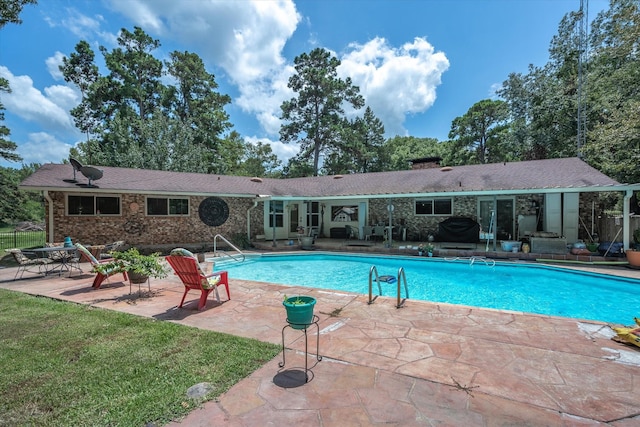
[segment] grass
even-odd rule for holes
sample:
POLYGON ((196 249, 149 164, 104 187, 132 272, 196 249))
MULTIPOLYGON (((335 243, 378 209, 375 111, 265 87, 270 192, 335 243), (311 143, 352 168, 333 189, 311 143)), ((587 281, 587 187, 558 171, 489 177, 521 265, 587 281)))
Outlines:
POLYGON ((214 399, 279 353, 280 347, 276 345, 151 319, 65 302, 0 289, 0 426, 18 425, 41 426, 142 426, 148 424, 161 425, 185 415, 205 400, 214 399), (186 396, 187 388, 202 382, 211 383, 213 391, 199 401, 186 396))

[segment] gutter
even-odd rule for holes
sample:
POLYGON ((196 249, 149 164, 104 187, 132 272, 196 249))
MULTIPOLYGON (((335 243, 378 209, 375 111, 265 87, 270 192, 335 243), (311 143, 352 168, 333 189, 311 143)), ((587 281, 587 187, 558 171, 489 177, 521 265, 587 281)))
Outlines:
POLYGON ((247 237, 250 242, 251 240, 251 235, 250 226, 251 228, 250 217, 251 211, 256 208, 259 202, 272 199, 271 198, 271 196, 265 195, 257 195, 254 199, 254 204, 247 211, 247 237))
POLYGON ((53 228, 54 220, 54 216, 53 201, 47 190, 43 190, 43 195, 49 206, 48 213, 49 213, 48 218, 48 224, 47 228, 49 236, 47 240, 49 242, 54 242, 54 232, 53 228))

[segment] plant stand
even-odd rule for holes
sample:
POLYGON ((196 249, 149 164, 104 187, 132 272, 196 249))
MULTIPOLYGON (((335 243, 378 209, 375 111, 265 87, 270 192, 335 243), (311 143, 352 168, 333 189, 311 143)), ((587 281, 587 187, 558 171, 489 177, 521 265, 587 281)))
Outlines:
POLYGON ((138 273, 129 272, 128 274, 130 289, 129 295, 130 294, 132 293, 132 284, 137 284, 138 286, 138 296, 141 296, 141 285, 145 283, 146 282, 148 286, 148 291, 150 294, 150 279, 149 277, 137 274, 138 273))
POLYGON ((319 354, 319 323, 318 325, 319 317, 314 314, 311 323, 307 324, 302 324, 292 323, 287 320, 287 324, 283 327, 282 332, 282 348, 283 358, 282 362, 279 362, 279 367, 282 368, 284 367, 286 362, 285 357, 285 329, 289 327, 296 330, 301 330, 304 332, 305 344, 305 383, 309 381, 308 370, 308 339, 307 330, 310 325, 315 325, 317 331, 316 350, 316 360, 321 362, 322 358, 319 354))

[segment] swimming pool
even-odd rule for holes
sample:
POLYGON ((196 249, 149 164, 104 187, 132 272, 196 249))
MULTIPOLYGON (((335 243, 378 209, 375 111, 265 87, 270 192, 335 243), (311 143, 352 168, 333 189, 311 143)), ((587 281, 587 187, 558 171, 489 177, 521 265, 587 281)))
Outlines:
MULTIPOLYGON (((216 261, 216 270, 228 270, 230 278, 309 287, 368 294, 369 274, 371 266, 376 266, 377 274, 397 276, 399 267, 404 268, 409 290, 409 300, 421 300, 534 313, 623 324, 628 324, 636 317, 640 316, 640 280, 629 279, 533 264, 489 263, 478 261, 471 263, 467 260, 447 261, 440 258, 392 257, 312 253, 296 255, 265 255, 247 258, 245 262, 216 261)), ((396 297, 397 284, 382 283, 383 296, 396 297)), ((377 286, 374 282, 374 294, 377 294, 377 286)))

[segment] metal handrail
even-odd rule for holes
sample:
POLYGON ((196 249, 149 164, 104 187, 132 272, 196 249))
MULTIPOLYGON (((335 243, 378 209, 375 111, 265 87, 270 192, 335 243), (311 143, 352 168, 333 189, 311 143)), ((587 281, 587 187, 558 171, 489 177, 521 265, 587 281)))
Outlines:
POLYGON ((369 299, 368 304, 372 304, 378 296, 382 295, 382 292, 379 278, 378 274, 377 269, 374 264, 374 266, 371 266, 369 276, 369 299), (379 295, 375 296, 375 299, 372 294, 373 275, 375 272, 376 283, 377 281, 379 291, 379 295))
POLYGON ((406 275, 403 267, 400 267, 398 271, 397 280, 397 303, 396 308, 401 308, 409 297, 406 275), (401 277, 402 277, 404 281, 405 293, 405 297, 401 302, 401 288, 400 281, 401 277))
POLYGON ((216 234, 214 238, 213 249, 214 257, 216 257, 218 252, 217 247, 217 239, 219 238, 229 245, 230 246, 236 251, 239 253, 242 259, 238 260, 237 257, 224 251, 220 251, 220 252, 236 261, 240 261, 240 262, 245 261, 246 258, 244 253, 238 248, 223 236, 219 234, 216 234))

